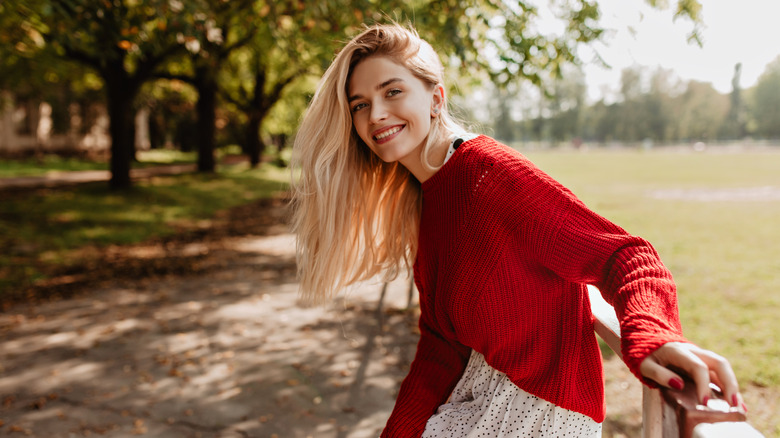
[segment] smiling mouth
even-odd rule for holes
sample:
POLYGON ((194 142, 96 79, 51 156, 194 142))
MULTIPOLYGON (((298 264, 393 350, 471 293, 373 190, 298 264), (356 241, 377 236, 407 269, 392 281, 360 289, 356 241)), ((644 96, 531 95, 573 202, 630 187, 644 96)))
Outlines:
POLYGON ((398 125, 381 132, 378 134, 373 136, 374 140, 380 143, 388 141, 401 131, 405 127, 402 125, 398 125))

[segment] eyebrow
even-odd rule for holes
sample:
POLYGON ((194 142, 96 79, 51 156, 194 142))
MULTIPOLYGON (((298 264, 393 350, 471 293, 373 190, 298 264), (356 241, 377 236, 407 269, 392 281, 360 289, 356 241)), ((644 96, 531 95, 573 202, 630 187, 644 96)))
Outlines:
MULTIPOLYGON (((389 85, 394 83, 397 82, 403 82, 403 79, 399 78, 392 78, 383 82, 375 87, 377 91, 382 89, 389 85)), ((348 103, 361 98, 364 96, 358 95, 353 95, 348 98, 348 103)))

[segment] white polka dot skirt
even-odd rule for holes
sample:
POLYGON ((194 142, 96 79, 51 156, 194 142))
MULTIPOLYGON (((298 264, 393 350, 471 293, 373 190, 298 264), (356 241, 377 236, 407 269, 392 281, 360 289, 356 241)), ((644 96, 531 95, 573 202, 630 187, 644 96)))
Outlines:
POLYGON ((601 438, 601 424, 582 414, 562 408, 528 393, 516 386, 506 375, 487 364, 482 354, 473 350, 469 362, 448 403, 442 405, 428 421, 422 438, 465 438, 566 437, 601 438))

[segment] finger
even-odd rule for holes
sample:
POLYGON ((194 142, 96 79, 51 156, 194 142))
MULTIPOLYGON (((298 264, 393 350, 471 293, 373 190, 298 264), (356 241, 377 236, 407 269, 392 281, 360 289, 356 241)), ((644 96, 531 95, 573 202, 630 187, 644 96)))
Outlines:
POLYGON ((684 380, 681 376, 657 362, 654 358, 650 357, 640 364, 640 373, 644 376, 654 381, 660 385, 669 388, 677 390, 682 390, 684 386, 684 380))
POLYGON ((721 356, 710 351, 704 350, 695 350, 694 353, 709 367, 710 375, 714 375, 713 381, 719 386, 727 401, 733 406, 738 407, 741 403, 741 396, 739 392, 738 382, 729 362, 721 356))
POLYGON ((710 368, 701 358, 689 348, 676 350, 668 359, 668 365, 672 365, 679 368, 683 371, 695 382, 696 388, 697 399, 701 404, 706 406, 710 396, 710 368))
POLYGON ((718 387, 717 388, 720 392, 725 394, 723 390, 723 385, 717 373, 713 369, 709 369, 709 374, 711 383, 718 387))
POLYGON ((717 387, 717 391, 722 395, 723 399, 727 401, 729 405, 737 408, 741 408, 743 411, 747 412, 748 409, 744 403, 743 398, 740 392, 734 393, 730 395, 723 389, 724 387, 717 373, 712 369, 710 369, 710 381, 717 387))

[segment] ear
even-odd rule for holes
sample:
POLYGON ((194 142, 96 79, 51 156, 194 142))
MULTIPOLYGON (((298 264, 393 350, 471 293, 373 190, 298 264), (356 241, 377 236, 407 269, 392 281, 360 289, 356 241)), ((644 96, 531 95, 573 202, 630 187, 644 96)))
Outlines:
POLYGON ((431 105, 431 117, 435 118, 443 111, 444 97, 444 88, 442 84, 436 84, 433 88, 432 93, 433 93, 431 105))

